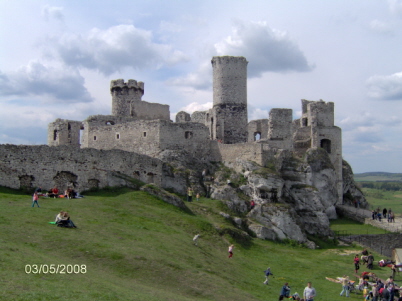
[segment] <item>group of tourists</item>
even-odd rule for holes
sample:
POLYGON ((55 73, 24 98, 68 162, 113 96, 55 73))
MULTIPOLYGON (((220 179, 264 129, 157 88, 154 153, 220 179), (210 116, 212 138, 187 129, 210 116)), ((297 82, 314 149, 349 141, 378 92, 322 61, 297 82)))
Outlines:
POLYGON ((372 219, 375 220, 379 220, 381 223, 382 219, 387 219, 388 222, 395 222, 395 215, 391 208, 388 209, 384 208, 381 214, 381 210, 379 206, 377 209, 372 211, 372 219))
MULTIPOLYGON (((359 276, 359 281, 357 285, 355 285, 355 281, 351 281, 349 277, 345 275, 336 279, 326 278, 328 280, 342 284, 342 290, 339 295, 349 297, 351 291, 357 289, 363 292, 364 300, 379 301, 394 301, 396 293, 400 289, 394 282, 394 277, 390 276, 385 282, 379 278, 372 272, 364 272, 359 276)), ((361 252, 361 257, 357 253, 354 258, 354 268, 356 275, 360 267, 360 263, 366 264, 368 269, 373 269, 373 265, 374 259, 373 255, 365 249, 361 252)), ((399 297, 398 301, 402 301, 402 297, 399 297)), ((381 267, 386 265, 380 265, 381 260, 379 264, 381 267)))
MULTIPOLYGON (((288 282, 285 282, 280 291, 279 300, 289 299, 293 300, 304 301, 314 301, 315 295, 316 297, 316 292, 315 288, 312 287, 312 283, 308 282, 303 292, 303 296, 302 297, 297 293, 295 293, 291 295, 291 289, 288 282)), ((265 276, 265 281, 262 283, 268 286, 269 282, 269 277, 271 276, 275 277, 274 276, 269 266, 264 272, 265 276)))
MULTIPOLYGON (((53 223, 60 227, 75 228, 77 228, 71 219, 69 213, 64 211, 60 211, 57 215, 55 220, 56 221, 51 223, 53 223)), ((36 188, 33 194, 32 199, 32 207, 34 207, 36 203, 38 208, 39 207, 40 207, 38 202, 40 194, 41 196, 50 197, 55 197, 53 198, 59 197, 58 193, 59 191, 57 187, 55 185, 55 187, 49 190, 46 194, 41 192, 43 191, 41 187, 36 188)), ((76 194, 74 190, 72 188, 68 188, 65 192, 65 195, 62 196, 68 198, 73 198, 76 194)))

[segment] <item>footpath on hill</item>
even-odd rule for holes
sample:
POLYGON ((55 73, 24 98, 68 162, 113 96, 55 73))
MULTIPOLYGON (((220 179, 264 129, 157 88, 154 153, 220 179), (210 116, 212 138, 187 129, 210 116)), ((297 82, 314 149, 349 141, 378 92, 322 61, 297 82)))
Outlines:
POLYGON ((344 205, 336 205, 337 212, 347 217, 360 222, 371 225, 375 227, 380 228, 392 232, 398 233, 402 233, 402 217, 396 215, 394 222, 388 222, 387 219, 382 218, 380 222, 378 219, 372 220, 372 211, 366 209, 360 208, 356 208, 352 206, 344 205))

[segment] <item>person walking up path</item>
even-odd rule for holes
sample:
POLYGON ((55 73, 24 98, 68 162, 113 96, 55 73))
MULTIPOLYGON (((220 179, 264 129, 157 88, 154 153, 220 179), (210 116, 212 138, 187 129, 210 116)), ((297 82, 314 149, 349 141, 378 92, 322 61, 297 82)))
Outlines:
POLYGON ((270 267, 268 267, 267 270, 264 271, 266 279, 264 279, 266 280, 262 283, 268 285, 269 280, 269 276, 272 275, 273 277, 273 274, 270 269, 270 267))
POLYGON ((228 250, 229 256, 227 257, 232 258, 233 256, 233 251, 234 245, 233 244, 229 246, 228 250))
POLYGON ((198 239, 200 236, 200 234, 196 234, 193 239, 194 245, 196 245, 197 247, 198 243, 198 239))

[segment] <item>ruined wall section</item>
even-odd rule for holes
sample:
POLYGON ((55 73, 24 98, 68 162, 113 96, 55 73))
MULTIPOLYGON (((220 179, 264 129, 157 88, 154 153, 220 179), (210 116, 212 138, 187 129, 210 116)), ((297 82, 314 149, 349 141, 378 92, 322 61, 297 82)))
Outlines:
POLYGON ((59 118, 53 122, 48 124, 48 145, 50 146, 69 145, 73 145, 79 148, 80 144, 80 130, 82 127, 82 122, 78 121, 68 120, 59 118))
POLYGON ((156 103, 152 103, 144 101, 139 101, 141 102, 132 102, 131 105, 131 110, 130 115, 135 118, 142 120, 156 120, 154 119, 170 120, 170 110, 169 105, 167 105, 156 103))
POLYGON ((82 127, 83 129, 81 137, 81 147, 85 148, 86 147, 91 147, 91 142, 95 139, 97 130, 103 127, 108 128, 112 126, 126 123, 131 122, 136 120, 132 117, 126 116, 102 115, 92 115, 82 122, 82 127))
POLYGON ((194 122, 201 123, 205 125, 207 125, 209 121, 209 115, 211 112, 211 110, 207 111, 196 111, 191 114, 191 121, 194 122))
POLYGON ((248 138, 247 133, 247 68, 248 61, 243 57, 219 56, 221 57, 214 57, 211 61, 213 69, 213 112, 210 120, 212 135, 212 139, 216 139, 228 144, 247 142, 248 138))
POLYGON ((144 93, 144 83, 131 79, 126 82, 122 79, 115 80, 112 80, 110 84, 110 90, 112 97, 112 115, 117 116, 122 116, 133 117, 137 119, 149 120, 158 119, 170 120, 170 113, 169 106, 157 103, 152 103, 144 101, 141 99, 144 93))
POLYGON ((334 102, 324 102, 323 100, 315 101, 311 101, 302 99, 302 119, 301 117, 302 126, 309 126, 313 124, 320 126, 334 126, 334 102))
POLYGON ((24 187, 33 188, 40 186, 46 190, 57 185, 61 191, 72 185, 76 190, 81 191, 93 188, 102 188, 108 186, 128 185, 121 175, 125 175, 149 183, 162 184, 162 177, 163 163, 159 160, 148 156, 117 150, 106 151, 93 149, 82 149, 72 146, 65 146, 51 147, 44 145, 37 146, 15 145, 0 145, 0 185, 16 189, 24 187))
POLYGON ((119 149, 130 152, 135 152, 150 156, 155 156, 160 150, 160 121, 158 120, 151 121, 137 120, 107 125, 88 122, 89 123, 84 123, 84 127, 88 129, 88 137, 87 142, 84 147, 107 150, 115 149, 119 149))
POLYGON ((226 144, 218 143, 219 150, 221 157, 221 161, 234 162, 238 159, 249 161, 253 161, 261 165, 264 165, 266 161, 266 157, 263 151, 263 144, 257 143, 248 143, 230 144, 226 144))
POLYGON ((184 150, 188 152, 193 156, 202 161, 200 162, 216 161, 216 154, 211 152, 211 142, 209 134, 209 130, 204 124, 192 122, 176 123, 161 121, 160 124, 160 148, 162 151, 166 149, 173 150, 184 150))
POLYGON ((268 119, 257 119, 259 120, 254 120, 249 122, 247 127, 248 135, 248 142, 253 142, 259 140, 266 140, 268 137, 268 119), (259 135, 259 139, 255 138, 259 135))
POLYGON ((175 122, 187 122, 191 121, 191 117, 189 113, 182 111, 181 111, 177 113, 175 117, 175 122))
POLYGON ((276 108, 270 110, 268 124, 268 137, 267 135, 268 142, 271 148, 293 150, 292 119, 293 121, 292 109, 282 109, 276 108))

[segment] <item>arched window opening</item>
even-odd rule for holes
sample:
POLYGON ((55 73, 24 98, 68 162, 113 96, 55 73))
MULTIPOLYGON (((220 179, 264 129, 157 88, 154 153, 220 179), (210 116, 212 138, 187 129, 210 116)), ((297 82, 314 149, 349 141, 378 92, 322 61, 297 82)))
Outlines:
POLYGON ((254 141, 257 141, 261 139, 261 132, 255 132, 254 135, 254 141))

